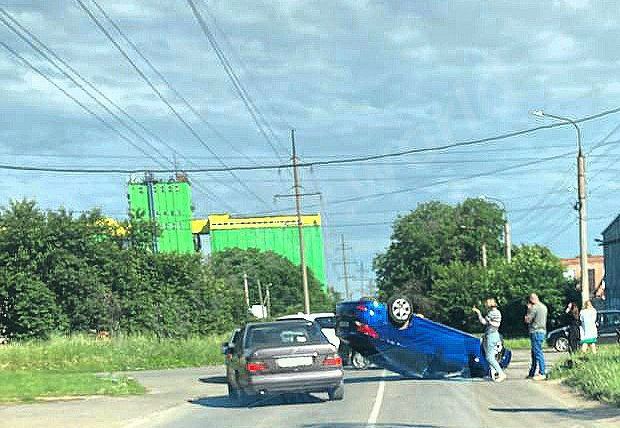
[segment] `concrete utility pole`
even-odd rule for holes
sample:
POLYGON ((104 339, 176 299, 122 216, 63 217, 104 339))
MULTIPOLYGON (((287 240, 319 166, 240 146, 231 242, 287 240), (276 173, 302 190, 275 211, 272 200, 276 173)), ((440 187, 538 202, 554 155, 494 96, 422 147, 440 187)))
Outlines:
POLYGON ((364 262, 360 260, 359 265, 359 276, 357 279, 360 283, 360 291, 362 296, 366 296, 365 289, 366 279, 365 275, 364 262))
POLYGON ((590 301, 588 262, 588 240, 587 229, 586 206, 586 184, 585 157, 582 150, 581 135, 581 131, 577 123, 571 119, 565 117, 554 115, 540 111, 535 111, 533 114, 540 117, 549 117, 572 125, 576 131, 578 153, 577 154, 577 169, 578 199, 576 207, 578 211, 579 223, 580 270, 582 302, 590 301))
POLYGON ((348 262, 346 252, 347 248, 346 247, 344 237, 344 233, 341 236, 341 242, 343 270, 344 279, 345 295, 345 300, 350 300, 351 298, 349 289, 349 285, 348 262))
POLYGON ((261 310, 261 318, 264 318, 266 314, 265 313, 263 296, 261 283, 260 280, 257 280, 258 289, 259 295, 259 302, 261 310))
POLYGON ((487 266, 487 246, 485 242, 484 243, 483 241, 481 250, 482 256, 482 264, 485 269, 487 266))
POLYGON ((244 294, 245 298, 246 308, 248 308, 250 307, 249 296, 248 277, 249 276, 245 273, 243 274, 244 288, 244 294))
POLYGON ((298 229, 300 253, 300 261, 302 276, 302 282, 304 298, 304 306, 306 315, 310 313, 310 306, 307 270, 305 256, 303 233, 303 222, 301 212, 301 198, 304 196, 315 196, 320 195, 320 192, 308 193, 301 193, 302 188, 300 181, 298 169, 295 141, 295 132, 292 128, 291 132, 292 152, 292 158, 294 185, 294 193, 291 195, 286 195, 278 194, 273 196, 276 198, 291 197, 295 197, 297 223, 298 229))
POLYGON ((266 284, 266 302, 267 318, 270 318, 271 316, 271 304, 270 289, 271 283, 267 283, 269 284, 266 284))

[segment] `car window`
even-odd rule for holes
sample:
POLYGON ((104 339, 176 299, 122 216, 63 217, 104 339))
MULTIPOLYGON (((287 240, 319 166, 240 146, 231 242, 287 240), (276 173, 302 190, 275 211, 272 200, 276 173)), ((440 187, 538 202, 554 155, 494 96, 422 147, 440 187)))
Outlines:
POLYGON ((326 317, 316 317, 315 322, 322 328, 328 328, 333 329, 336 327, 336 323, 335 318, 334 316, 330 316, 326 317))
POLYGON ((311 322, 303 323, 296 322, 292 323, 277 322, 275 323, 250 327, 247 333, 245 343, 245 348, 261 348, 285 346, 327 343, 327 340, 321 332, 317 324, 311 322))
POLYGON ((607 313, 605 319, 605 324, 609 326, 616 327, 620 326, 620 312, 616 313, 617 312, 613 312, 611 313, 607 313))

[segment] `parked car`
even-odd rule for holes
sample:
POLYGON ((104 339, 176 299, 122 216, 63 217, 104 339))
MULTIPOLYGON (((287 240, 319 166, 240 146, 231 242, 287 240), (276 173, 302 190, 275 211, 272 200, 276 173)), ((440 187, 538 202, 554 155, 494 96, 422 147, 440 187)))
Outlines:
POLYGON ((235 331, 230 341, 222 345, 225 358, 227 383, 230 398, 244 405, 258 395, 297 392, 314 393, 326 391, 330 400, 342 400, 344 395, 342 359, 337 353, 335 348, 322 333, 318 324, 310 321, 302 320, 292 320, 258 323, 251 323, 235 331))
MULTIPOLYGON (((620 343, 620 310, 600 310, 597 315, 598 337, 598 343, 620 343)), ((559 352, 567 352, 569 347, 569 327, 565 326, 548 332, 546 340, 547 344, 559 352)))
POLYGON ((322 332, 332 345, 333 344, 338 350, 340 346, 340 340, 336 334, 335 315, 334 313, 316 313, 306 314, 301 312, 294 315, 290 315, 279 317, 277 321, 290 320, 305 320, 317 323, 320 327, 322 332))
MULTIPOLYGON (((343 302, 336 307, 337 333, 342 341, 377 365, 406 376, 431 378, 454 375, 478 377, 489 375, 494 376, 484 356, 481 339, 474 336, 414 314, 412 304, 405 297, 395 297, 385 304, 374 300, 366 300, 343 302)), ((511 358, 511 352, 500 343, 496 351, 496 357, 503 368, 507 367, 511 358)))

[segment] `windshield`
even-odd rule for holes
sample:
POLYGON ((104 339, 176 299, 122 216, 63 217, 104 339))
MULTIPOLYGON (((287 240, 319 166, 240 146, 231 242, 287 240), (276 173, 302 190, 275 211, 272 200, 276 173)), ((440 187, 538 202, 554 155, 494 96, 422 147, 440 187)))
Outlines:
POLYGON ((319 317, 315 318, 315 321, 321 328, 326 329, 333 329, 337 326, 336 325, 335 317, 331 316, 327 317, 319 317))
POLYGON ((250 349, 285 346, 306 345, 312 344, 328 343, 324 336, 316 324, 310 322, 300 323, 293 323, 279 322, 263 326, 254 326, 249 328, 246 334, 245 344, 245 348, 250 349))

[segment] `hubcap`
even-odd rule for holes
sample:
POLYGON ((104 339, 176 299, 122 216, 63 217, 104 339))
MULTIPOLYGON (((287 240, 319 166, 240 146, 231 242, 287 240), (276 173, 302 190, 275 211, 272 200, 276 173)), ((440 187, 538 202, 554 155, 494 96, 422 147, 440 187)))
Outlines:
POLYGON ((568 340, 564 338, 561 338, 556 341, 556 349, 561 352, 566 351, 568 348, 568 340))
POLYGON ((409 317, 411 313, 411 307, 408 301, 404 299, 398 299, 393 302, 392 307, 392 312, 395 318, 400 321, 406 321, 409 317))

